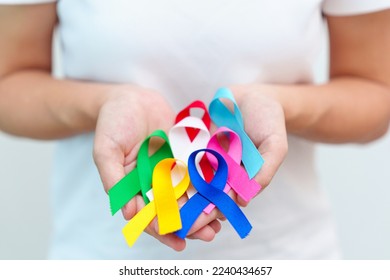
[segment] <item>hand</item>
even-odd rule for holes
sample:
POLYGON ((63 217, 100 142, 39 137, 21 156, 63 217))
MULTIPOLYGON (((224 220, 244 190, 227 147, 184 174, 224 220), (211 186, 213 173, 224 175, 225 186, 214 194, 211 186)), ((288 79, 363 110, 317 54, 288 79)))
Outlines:
MULTIPOLYGON (((137 154, 141 143, 152 132, 157 129, 168 131, 173 124, 175 114, 169 105, 159 93, 146 89, 133 86, 119 86, 114 88, 108 92, 99 112, 95 136, 93 156, 106 192, 135 167, 137 154)), ((173 234, 169 234, 162 236, 158 234, 156 218, 147 228, 146 232, 170 247, 178 251, 185 249, 185 241, 173 234)), ((220 225, 218 221, 213 221, 209 224, 205 224, 193 231, 192 238, 196 238, 207 241, 211 240, 220 229, 220 225)), ((125 219, 129 220, 145 206, 141 196, 136 196, 123 207, 122 212, 125 219)), ((183 205, 185 198, 183 198, 179 202, 183 205)))

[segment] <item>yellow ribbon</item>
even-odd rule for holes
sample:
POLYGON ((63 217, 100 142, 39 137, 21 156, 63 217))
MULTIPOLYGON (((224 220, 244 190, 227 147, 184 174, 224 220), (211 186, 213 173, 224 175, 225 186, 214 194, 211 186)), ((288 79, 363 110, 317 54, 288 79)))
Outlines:
POLYGON ((152 201, 143 208, 126 224, 122 231, 129 246, 132 247, 141 234, 157 214, 159 229, 159 234, 161 235, 177 231, 182 227, 179 209, 177 201, 186 191, 190 182, 187 166, 182 162, 172 158, 168 158, 161 161, 157 164, 153 171, 152 186, 154 200, 152 201), (180 182, 174 187, 171 176, 176 172, 184 173, 184 175, 180 182))

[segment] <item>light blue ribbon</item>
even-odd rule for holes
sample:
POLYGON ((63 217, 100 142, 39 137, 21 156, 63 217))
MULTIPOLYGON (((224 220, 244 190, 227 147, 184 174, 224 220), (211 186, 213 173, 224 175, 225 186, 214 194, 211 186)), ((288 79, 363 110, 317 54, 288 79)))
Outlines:
POLYGON ((225 126, 229 128, 238 134, 241 140, 242 144, 242 150, 243 152, 242 161, 247 172, 251 180, 261 168, 264 162, 264 160, 259 152, 257 148, 253 143, 247 134, 244 129, 244 124, 241 112, 240 111, 230 90, 226 88, 220 88, 216 93, 214 97, 209 106, 209 112, 213 122, 219 127, 225 126), (234 112, 231 112, 220 99, 225 98, 230 100, 234 106, 234 112))

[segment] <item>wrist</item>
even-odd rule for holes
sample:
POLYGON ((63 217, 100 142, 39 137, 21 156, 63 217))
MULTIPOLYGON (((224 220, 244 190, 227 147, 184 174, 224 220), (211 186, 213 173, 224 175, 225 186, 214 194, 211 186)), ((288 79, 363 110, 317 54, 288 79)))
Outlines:
POLYGON ((116 85, 93 83, 87 83, 69 80, 64 80, 63 83, 67 85, 69 92, 59 96, 51 107, 52 115, 65 127, 74 134, 95 131, 96 126, 100 111, 104 105, 117 95, 116 93, 118 86, 116 85))
POLYGON ((280 104, 283 110, 285 118, 286 128, 289 133, 302 135, 316 123, 326 111, 326 107, 320 104, 321 101, 310 89, 308 85, 284 85, 255 84, 251 85, 240 85, 231 87, 234 92, 238 104, 240 105, 245 99, 254 100, 258 100, 258 102, 262 102, 259 96, 265 99, 270 99, 280 104))
POLYGON ((302 105, 299 100, 293 96, 287 89, 286 91, 286 86, 273 85, 261 84, 252 84, 250 85, 237 85, 230 87, 230 88, 234 94, 237 103, 239 107, 247 100, 257 100, 254 102, 262 102, 261 99, 273 100, 273 101, 278 103, 282 108, 284 113, 286 124, 290 127, 294 127, 294 121, 298 119, 300 114, 302 105))
POLYGON ((89 117, 90 121, 96 124, 100 112, 103 107, 108 103, 115 102, 120 102, 121 99, 124 103, 130 99, 134 102, 136 97, 138 106, 144 107, 140 102, 144 99, 148 99, 146 96, 147 92, 141 92, 141 89, 134 86, 123 84, 91 84, 92 89, 86 90, 86 94, 89 95, 89 107, 85 110, 89 117), (146 98, 140 98, 140 92, 142 96, 146 98))

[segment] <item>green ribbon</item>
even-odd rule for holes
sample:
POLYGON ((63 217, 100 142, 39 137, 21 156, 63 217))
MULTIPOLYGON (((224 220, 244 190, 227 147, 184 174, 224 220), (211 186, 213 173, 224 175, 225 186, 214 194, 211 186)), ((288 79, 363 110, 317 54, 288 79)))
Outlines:
POLYGON ((173 158, 173 157, 168 138, 165 132, 161 130, 156 130, 145 139, 139 150, 137 158, 137 167, 130 172, 111 188, 108 192, 110 203, 111 212, 113 216, 118 211, 137 194, 141 191, 145 203, 148 204, 149 200, 146 194, 151 188, 152 180, 152 174, 155 166, 162 160, 166 158, 173 158), (164 143, 154 154, 149 157, 148 153, 150 140, 154 137, 158 137, 163 139, 164 143))

